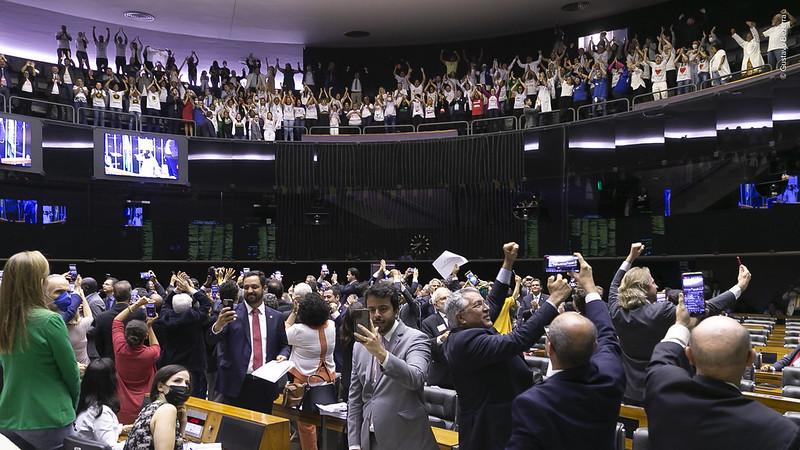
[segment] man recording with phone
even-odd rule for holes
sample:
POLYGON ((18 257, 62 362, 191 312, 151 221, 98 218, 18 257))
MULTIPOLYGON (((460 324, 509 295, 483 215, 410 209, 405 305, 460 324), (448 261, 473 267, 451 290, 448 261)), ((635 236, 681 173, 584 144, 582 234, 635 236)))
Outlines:
POLYGON ((649 426, 649 448, 656 450, 678 449, 695 450, 714 448, 723 449, 800 449, 800 436, 797 425, 774 410, 758 402, 743 396, 739 389, 742 374, 753 362, 756 355, 751 345, 749 331, 733 319, 719 316, 706 318, 698 324, 698 318, 690 315, 681 292, 675 312, 675 321, 661 341, 656 345, 647 369, 645 404, 649 426), (697 369, 694 376, 687 371, 683 363, 686 358, 697 369))

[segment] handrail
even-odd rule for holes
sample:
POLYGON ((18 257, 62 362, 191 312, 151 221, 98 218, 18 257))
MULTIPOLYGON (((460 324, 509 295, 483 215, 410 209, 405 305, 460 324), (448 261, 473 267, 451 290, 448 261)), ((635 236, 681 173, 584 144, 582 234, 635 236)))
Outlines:
MULTIPOLYGON (((125 119, 126 124, 130 124, 130 117, 135 118, 136 127, 132 130, 141 131, 141 121, 135 114, 128 112, 109 109, 108 107, 101 111, 105 114, 113 114, 120 115, 129 116, 128 119, 125 119)), ((95 111, 95 109, 90 107, 80 107, 77 109, 78 115, 76 115, 74 123, 79 123, 79 117, 81 110, 87 111, 87 117, 95 111)), ((132 129, 127 127, 120 126, 119 129, 132 129)), ((114 128, 109 125, 107 128, 114 128)), ((104 124, 100 126, 105 126, 104 124)), ((119 121, 122 123, 122 120, 119 121)))
MULTIPOLYGON (((155 116, 142 114, 140 117, 140 130, 144 132, 145 123, 147 123, 144 119, 155 119, 159 120, 176 122, 180 122, 180 125, 184 125, 187 123, 191 123, 195 132, 196 132, 196 122, 193 120, 187 120, 180 118, 169 117, 159 116, 155 116)), ((103 111, 109 111, 107 109, 103 111)), ((152 130, 146 130, 149 131, 154 131, 152 130)))
POLYGON ((565 111, 571 111, 572 118, 567 122, 562 122, 559 117, 558 122, 546 125, 539 126, 539 125, 532 127, 527 128, 523 126, 523 122, 524 114, 519 118, 519 129, 524 130, 529 130, 537 128, 543 128, 570 122, 577 122, 577 111, 573 108, 567 108, 565 109, 558 109, 552 110, 548 112, 537 114, 550 114, 555 116, 560 117, 561 113, 565 111))
POLYGON ((619 98, 596 103, 590 103, 586 105, 580 106, 577 110, 577 114, 578 120, 582 120, 580 114, 581 110, 595 108, 601 105, 607 105, 612 103, 623 102, 623 100, 626 104, 626 111, 630 111, 631 104, 628 98, 622 97, 624 98, 619 98))
MULTIPOLYGON (((684 86, 677 86, 663 90, 641 94, 637 95, 633 97, 633 101, 631 105, 631 108, 635 107, 638 99, 643 99, 651 96, 651 101, 655 101, 652 98, 655 94, 667 93, 667 97, 669 98, 672 96, 668 94, 672 91, 677 91, 681 89, 690 88, 688 93, 698 91, 697 85, 693 84, 689 84, 684 86)), ((647 103, 642 101, 641 101, 638 103, 647 103)), ((682 95, 681 93, 677 95, 682 95)))
POLYGON ((471 123, 471 134, 475 134, 475 124, 481 122, 506 121, 511 119, 514 124, 513 130, 500 130, 503 131, 511 131, 519 129, 518 125, 518 118, 514 116, 498 116, 500 117, 483 118, 477 119, 473 119, 471 123))
POLYGON ((712 85, 716 81, 721 81, 721 85, 732 80, 731 79, 737 75, 740 75, 747 72, 753 72, 750 74, 740 78, 744 78, 757 75, 768 72, 772 70, 772 66, 769 64, 763 64, 763 65, 755 67, 749 70, 746 69, 731 73, 727 75, 721 76, 703 81, 700 85, 700 90, 704 89, 712 85))
POLYGON ((342 134, 363 134, 361 127, 357 126, 343 126, 341 125, 337 127, 327 126, 314 126, 310 128, 310 134, 314 134, 313 130, 317 129, 321 129, 328 130, 328 133, 316 133, 319 134, 330 134, 330 129, 335 128, 340 131, 344 129, 354 129, 358 130, 358 133, 339 133, 342 134))
MULTIPOLYGON (((416 129, 416 132, 423 132, 423 127, 430 127, 437 128, 442 126, 451 125, 456 125, 463 124, 466 134, 470 134, 470 127, 469 122, 465 121, 449 121, 445 122, 425 123, 419 124, 416 129)), ((458 130, 457 127, 450 128, 448 127, 443 130, 448 130, 453 129, 458 130)), ((428 131, 439 131, 441 130, 434 129, 428 131)))
POLYGON ((70 122, 74 123, 76 115, 76 111, 73 105, 66 104, 64 103, 52 102, 35 98, 31 98, 19 96, 9 96, 9 113, 13 113, 13 102, 10 100, 16 99, 24 101, 30 101, 32 106, 33 102, 40 103, 48 104, 67 109, 72 110, 72 118, 69 120, 59 120, 62 122, 70 122))
POLYGON ((414 126, 410 124, 402 124, 398 125, 374 125, 364 126, 362 134, 387 134, 392 132, 387 131, 391 126, 394 130, 403 129, 409 129, 410 127, 410 132, 414 132, 414 126), (368 133, 367 130, 369 129, 375 129, 386 130, 382 133, 368 133))

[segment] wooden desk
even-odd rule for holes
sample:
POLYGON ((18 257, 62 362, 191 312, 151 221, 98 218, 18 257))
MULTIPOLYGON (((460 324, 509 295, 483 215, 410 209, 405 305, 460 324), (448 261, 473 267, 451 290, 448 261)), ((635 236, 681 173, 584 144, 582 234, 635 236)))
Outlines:
MULTIPOLYGON (((330 416, 322 416, 316 413, 303 412, 293 408, 286 408, 282 406, 282 399, 280 395, 273 405, 273 413, 277 416, 313 424, 320 427, 340 433, 344 432, 346 423, 344 420, 330 416)), ((440 450, 452 450, 458 446, 458 432, 436 427, 430 427, 433 433, 440 450)), ((325 433, 323 433, 323 438, 320 447, 323 450, 327 450, 325 433)))
POLYGON ((744 392, 743 395, 748 398, 758 401, 766 406, 779 412, 782 414, 788 411, 793 411, 800 412, 800 399, 755 393, 744 392))
POLYGON ((290 422, 285 418, 275 416, 196 398, 191 396, 186 404, 188 410, 194 410, 207 413, 207 417, 203 429, 201 443, 216 442, 218 430, 223 416, 228 416, 266 425, 258 450, 290 450, 289 440, 290 422))

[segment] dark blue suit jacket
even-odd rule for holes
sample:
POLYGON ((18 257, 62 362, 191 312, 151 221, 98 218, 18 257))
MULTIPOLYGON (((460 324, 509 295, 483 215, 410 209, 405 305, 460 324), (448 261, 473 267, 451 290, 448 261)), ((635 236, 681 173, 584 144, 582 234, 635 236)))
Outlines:
MULTIPOLYGON (((250 334, 249 319, 245 303, 238 303, 235 308, 237 319, 227 324, 219 334, 213 334, 213 326, 208 331, 208 344, 217 344, 218 370, 216 389, 227 397, 238 397, 246 375, 249 361, 252 351, 252 340, 250 334)), ((265 355, 265 363, 273 360, 279 355, 283 355, 288 359, 290 351, 284 325, 282 314, 275 310, 265 306, 266 325, 267 331, 265 355)))
POLYGON ((598 346, 588 364, 561 371, 517 397, 512 406, 512 435, 506 449, 599 450, 613 450, 616 426, 619 409, 625 387, 625 376, 622 364, 622 352, 605 303, 600 299, 586 304, 586 316, 596 325, 598 346))
MULTIPOLYGON (((548 303, 542 307, 527 321, 509 334, 501 335, 496 330, 483 328, 453 329, 444 345, 444 354, 453 376, 453 380, 459 399, 459 442, 461 450, 481 450, 504 449, 511 434, 511 403, 514 398, 533 385, 532 371, 525 362, 522 352, 528 350, 544 333, 544 328, 557 314, 557 310, 548 303)), ((510 287, 496 280, 488 297, 492 321, 497 318, 510 287)))

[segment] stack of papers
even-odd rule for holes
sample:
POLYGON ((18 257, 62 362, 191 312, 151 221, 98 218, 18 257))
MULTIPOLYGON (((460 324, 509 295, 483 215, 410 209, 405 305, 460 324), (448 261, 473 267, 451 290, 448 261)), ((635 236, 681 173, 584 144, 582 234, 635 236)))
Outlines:
POLYGON ((221 443, 184 443, 184 450, 222 450, 222 446, 221 443))
POLYGON ((319 408, 320 415, 324 415, 334 417, 341 419, 346 420, 347 416, 347 403, 341 402, 343 403, 338 403, 326 405, 319 404, 315 405, 319 408))
POLYGON ((280 362, 273 360, 262 366, 253 372, 252 375, 270 382, 275 383, 291 369, 295 367, 294 363, 288 360, 280 362))

